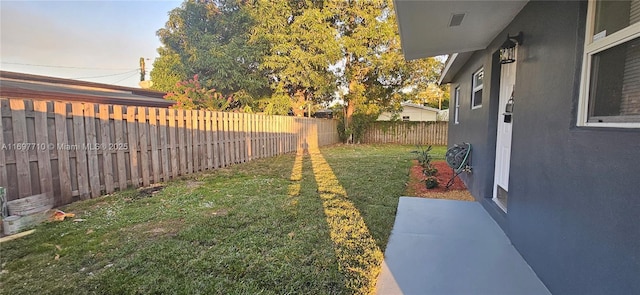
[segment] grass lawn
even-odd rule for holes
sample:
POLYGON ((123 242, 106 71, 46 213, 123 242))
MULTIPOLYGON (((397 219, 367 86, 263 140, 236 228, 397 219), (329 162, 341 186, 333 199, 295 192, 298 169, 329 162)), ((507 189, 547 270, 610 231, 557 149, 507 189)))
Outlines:
MULTIPOLYGON (((154 193, 135 190, 124 191, 108 196, 72 204, 62 209, 86 221, 76 222, 70 220, 40 225, 33 235, 0 244, 0 293, 5 294, 276 294, 367 294, 373 290, 386 244, 394 221, 398 197, 404 194, 414 146, 338 145, 297 156, 290 154, 239 165, 166 183, 165 188, 154 193)), ((438 146, 434 151, 442 156, 446 149, 438 146)))

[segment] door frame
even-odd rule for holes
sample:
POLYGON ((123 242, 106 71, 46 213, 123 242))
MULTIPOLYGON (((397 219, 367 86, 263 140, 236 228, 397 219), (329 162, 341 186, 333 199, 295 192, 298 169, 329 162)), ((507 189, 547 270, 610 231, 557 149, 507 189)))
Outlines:
MULTIPOLYGON (((498 98, 495 157, 494 166, 494 179, 492 189, 492 201, 503 211, 507 213, 508 195, 510 180, 509 182, 512 145, 513 128, 514 120, 512 115, 510 123, 505 123, 505 108, 508 100, 513 97, 515 102, 515 88, 517 73, 517 59, 514 63, 504 64, 498 63, 500 72, 498 84, 499 93, 498 98), (502 148, 508 148, 508 152, 502 148), (507 126, 509 130, 504 130, 507 126), (504 74, 503 70, 508 71, 504 74), (507 77, 502 75, 508 75, 507 77)), ((516 46, 516 57, 518 48, 516 46)))

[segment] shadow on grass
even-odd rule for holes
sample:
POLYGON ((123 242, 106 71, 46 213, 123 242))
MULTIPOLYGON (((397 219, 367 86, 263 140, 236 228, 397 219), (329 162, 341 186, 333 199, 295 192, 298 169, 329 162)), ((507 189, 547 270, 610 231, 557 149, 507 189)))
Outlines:
POLYGON ((333 170, 341 186, 344 187, 349 198, 361 214, 379 248, 384 251, 394 223, 399 197, 404 195, 409 177, 408 173, 413 155, 409 152, 415 148, 411 146, 387 145, 346 145, 326 150, 325 155, 326 161, 333 170))
POLYGON ((345 284, 350 294, 371 294, 375 289, 376 281, 381 269, 381 265, 383 258, 383 253, 376 240, 368 228, 361 212, 338 179, 332 168, 327 162, 318 146, 317 137, 317 130, 310 128, 303 144, 298 152, 298 156, 304 153, 308 153, 317 187, 317 194, 322 202, 322 205, 339 268, 345 277, 345 284))

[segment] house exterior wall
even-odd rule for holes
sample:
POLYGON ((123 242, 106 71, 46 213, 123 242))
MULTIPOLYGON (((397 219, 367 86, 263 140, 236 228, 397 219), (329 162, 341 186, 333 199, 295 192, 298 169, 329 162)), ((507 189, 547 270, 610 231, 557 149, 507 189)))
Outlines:
MULTIPOLYGON (((403 116, 409 116, 409 121, 437 121, 437 112, 416 108, 409 106, 404 106, 402 112, 398 116, 398 120, 402 120, 403 116)), ((379 116, 378 121, 387 121, 391 120, 392 114, 388 112, 384 112, 379 116)))
POLYGON ((531 1, 485 51, 476 52, 456 75, 451 86, 453 92, 458 85, 461 91, 460 124, 449 123, 449 145, 469 141, 472 145, 472 173, 462 175, 470 191, 502 227, 518 250, 553 294, 640 294, 640 186, 640 129, 626 129, 576 127, 576 122, 587 7, 585 1, 531 1), (500 70, 495 54, 508 33, 513 35, 520 31, 524 32, 524 44, 519 48, 515 92, 516 101, 513 117, 513 130, 508 205, 508 213, 504 213, 491 201, 493 181, 498 103, 498 83, 500 70), (485 73, 483 108, 471 110, 471 75, 483 65, 485 73))

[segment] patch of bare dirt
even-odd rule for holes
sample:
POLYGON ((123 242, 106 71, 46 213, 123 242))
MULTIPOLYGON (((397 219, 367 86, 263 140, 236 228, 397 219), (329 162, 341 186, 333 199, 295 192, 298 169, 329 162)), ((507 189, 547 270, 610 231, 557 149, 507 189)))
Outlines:
POLYGON ((152 197, 159 192, 165 188, 165 185, 159 184, 155 185, 153 185, 149 187, 145 187, 141 188, 138 189, 138 194, 135 198, 143 198, 152 197))
POLYGON ((226 209, 221 209, 213 211, 210 214, 213 216, 226 216, 228 214, 228 210, 226 209))
POLYGON ((129 228, 123 229, 123 230, 132 234, 141 234, 149 238, 152 238, 164 236, 175 236, 184 226, 184 219, 170 219, 172 220, 153 221, 142 223, 137 224, 129 228))
POLYGON ((186 188, 192 191, 197 188, 203 185, 204 183, 204 182, 196 180, 191 179, 186 181, 186 188))
POLYGON ((454 175, 454 171, 449 167, 445 161, 435 161, 431 163, 438 171, 436 177, 439 183, 437 187, 431 189, 427 189, 425 183, 426 176, 422 173, 422 168, 415 160, 413 165, 410 170, 409 181, 407 185, 407 195, 420 197, 440 199, 460 200, 469 201, 474 201, 474 199, 468 191, 460 178, 456 176, 453 185, 447 189, 446 185, 454 175))

